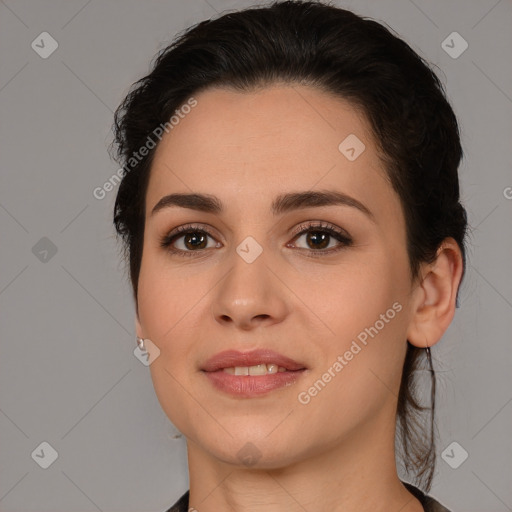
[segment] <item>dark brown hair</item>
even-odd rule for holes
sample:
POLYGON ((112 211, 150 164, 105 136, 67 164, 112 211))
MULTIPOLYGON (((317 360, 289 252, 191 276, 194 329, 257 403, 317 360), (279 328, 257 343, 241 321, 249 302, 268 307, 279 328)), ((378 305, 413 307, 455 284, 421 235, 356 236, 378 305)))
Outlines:
MULTIPOLYGON (((307 84, 345 99, 365 114, 371 125, 390 183, 399 196, 406 223, 407 249, 412 279, 418 279, 421 262, 434 262, 441 242, 451 236, 461 248, 465 272, 466 263, 465 244, 467 217, 459 197, 458 167, 462 156, 458 124, 440 81, 425 61, 402 40, 381 24, 343 9, 318 2, 283 1, 267 6, 228 13, 215 19, 203 21, 186 31, 156 56, 150 73, 136 82, 115 113, 114 130, 118 161, 123 164, 124 172, 115 203, 114 222, 118 235, 122 238, 136 304, 138 280, 142 256, 145 214, 145 198, 154 149, 134 165, 128 164, 158 126, 164 125, 181 105, 200 91, 213 86, 249 91, 277 82, 307 84)), ((397 407, 397 439, 400 443, 403 467, 414 483, 426 492, 430 489, 435 465, 434 407, 435 397, 435 377, 429 353, 408 343, 397 407), (425 360, 430 364, 432 390, 430 407, 421 406, 415 385, 415 375, 425 360), (428 434, 424 432, 423 413, 429 413, 428 434)))

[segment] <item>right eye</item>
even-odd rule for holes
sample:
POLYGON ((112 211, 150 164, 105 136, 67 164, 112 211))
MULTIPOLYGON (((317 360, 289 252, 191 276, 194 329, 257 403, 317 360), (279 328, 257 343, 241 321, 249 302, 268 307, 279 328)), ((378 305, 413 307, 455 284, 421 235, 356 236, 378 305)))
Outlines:
POLYGON ((180 256, 191 256, 195 253, 204 251, 206 249, 214 247, 218 247, 218 244, 208 247, 208 238, 214 238, 204 226, 190 225, 185 226, 181 226, 163 237, 159 245, 173 254, 180 256), (182 247, 177 247, 177 242, 182 247))

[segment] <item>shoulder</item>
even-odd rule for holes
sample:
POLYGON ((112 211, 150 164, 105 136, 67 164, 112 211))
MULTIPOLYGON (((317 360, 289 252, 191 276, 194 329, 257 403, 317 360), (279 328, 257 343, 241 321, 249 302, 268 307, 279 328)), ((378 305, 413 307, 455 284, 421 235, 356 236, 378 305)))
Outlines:
POLYGON ((415 496, 419 500, 423 507, 426 512, 452 512, 445 507, 433 498, 429 496, 424 494, 421 490, 410 484, 405 482, 402 482, 409 492, 415 496))
POLYGON ((189 490, 187 490, 179 499, 178 501, 167 510, 164 512, 188 512, 189 496, 189 490))

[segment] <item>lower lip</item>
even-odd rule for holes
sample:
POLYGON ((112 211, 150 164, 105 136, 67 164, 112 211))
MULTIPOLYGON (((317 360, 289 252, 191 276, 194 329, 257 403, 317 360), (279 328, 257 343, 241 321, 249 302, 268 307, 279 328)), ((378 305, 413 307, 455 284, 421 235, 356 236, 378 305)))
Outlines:
POLYGON ((221 370, 213 372, 203 372, 217 389, 234 396, 241 397, 253 397, 260 396, 272 391, 285 387, 290 386, 301 378, 306 369, 301 370, 281 372, 257 376, 252 376, 248 375, 240 376, 229 374, 221 370))

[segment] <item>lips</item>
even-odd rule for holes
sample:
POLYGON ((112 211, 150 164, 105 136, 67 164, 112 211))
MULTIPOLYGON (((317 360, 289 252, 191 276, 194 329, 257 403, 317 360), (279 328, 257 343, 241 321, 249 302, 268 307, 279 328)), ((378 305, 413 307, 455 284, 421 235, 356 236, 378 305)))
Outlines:
POLYGON ((201 369, 206 372, 215 372, 225 368, 240 367, 249 367, 261 364, 275 364, 286 369, 288 371, 294 371, 306 369, 305 365, 290 358, 271 350, 263 349, 257 349, 252 351, 244 352, 233 350, 229 350, 218 353, 207 361, 201 369))

